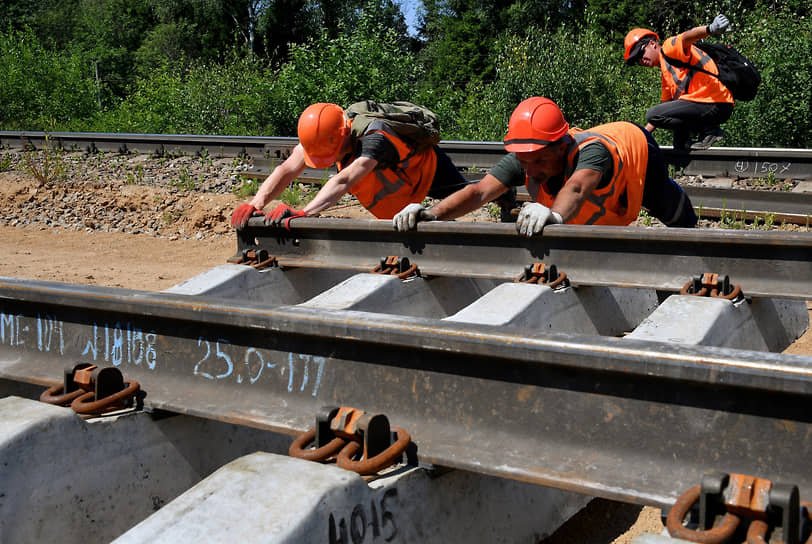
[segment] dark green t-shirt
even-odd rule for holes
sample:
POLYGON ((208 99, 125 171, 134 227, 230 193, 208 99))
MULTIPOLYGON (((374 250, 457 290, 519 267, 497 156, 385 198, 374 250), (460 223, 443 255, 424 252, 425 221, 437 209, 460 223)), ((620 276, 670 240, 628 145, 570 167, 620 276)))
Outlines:
MULTIPOLYGON (((609 184, 614 174, 613 161, 611 154, 602 142, 592 142, 580 150, 575 156, 573 172, 583 169, 589 169, 598 171, 602 173, 602 179, 597 188, 602 188, 609 184)), ((525 184, 525 172, 514 153, 509 153, 492 168, 489 173, 495 177, 503 184, 508 187, 521 186, 525 184)), ((557 194, 564 182, 564 173, 548 180, 546 186, 551 194, 557 194)))

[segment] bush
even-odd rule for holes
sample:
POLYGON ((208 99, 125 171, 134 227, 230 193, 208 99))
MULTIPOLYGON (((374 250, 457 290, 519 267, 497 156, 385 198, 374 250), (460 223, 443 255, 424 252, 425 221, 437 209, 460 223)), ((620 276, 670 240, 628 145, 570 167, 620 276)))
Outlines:
POLYGON ((17 128, 31 130, 54 130, 58 127, 69 130, 80 125, 82 120, 92 117, 98 110, 95 83, 92 77, 92 64, 82 57, 46 51, 31 31, 20 32, 10 30, 0 34, 0 124, 7 129, 17 128))
POLYGON ((358 26, 354 31, 342 33, 337 38, 329 38, 326 33, 306 44, 291 46, 291 60, 282 67, 274 85, 274 94, 281 99, 275 104, 274 119, 285 135, 295 135, 296 125, 299 115, 309 105, 316 102, 331 102, 345 107, 357 101, 368 99, 384 102, 399 100, 414 100, 416 82, 418 81, 419 67, 413 55, 404 47, 397 33, 376 24, 371 14, 363 12, 358 26))
POLYGON ((271 93, 272 80, 264 63, 247 59, 232 58, 220 64, 199 63, 187 68, 177 65, 164 64, 136 82, 134 91, 116 107, 99 118, 95 124, 97 130, 121 132, 219 134, 229 135, 274 134, 277 129, 272 123, 268 114, 268 98, 271 93))
POLYGON ((644 123, 644 115, 646 106, 659 100, 659 75, 640 70, 628 70, 622 60, 622 51, 605 43, 595 31, 562 27, 552 33, 530 31, 526 37, 508 36, 502 40, 499 57, 496 62, 497 77, 493 83, 470 85, 457 108, 460 118, 454 130, 454 138, 482 140, 501 140, 505 134, 510 114, 519 102, 531 96, 547 96, 558 104, 571 126, 586 128, 607 122, 622 120, 644 123))
POLYGON ((724 125, 728 135, 724 145, 767 147, 809 148, 812 143, 812 22, 809 17, 796 17, 788 8, 768 16, 763 13, 748 12, 737 15, 739 31, 720 40, 735 47, 752 61, 761 72, 762 84, 754 101, 736 103, 731 119, 724 125))

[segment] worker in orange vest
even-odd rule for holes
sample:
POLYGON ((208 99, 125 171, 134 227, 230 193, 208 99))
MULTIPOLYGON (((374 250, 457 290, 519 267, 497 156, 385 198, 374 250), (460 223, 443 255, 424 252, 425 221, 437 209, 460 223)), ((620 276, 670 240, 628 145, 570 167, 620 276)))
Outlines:
POLYGON ((521 102, 512 114, 504 144, 509 154, 499 161, 482 180, 459 190, 428 209, 419 204, 409 204, 393 218, 394 227, 400 231, 413 229, 420 220, 449 220, 463 215, 493 200, 515 186, 525 185, 533 202, 523 205, 516 224, 519 234, 529 236, 541 233, 545 225, 566 223, 592 225, 627 225, 636 219, 642 206, 668 226, 695 227, 697 220, 691 202, 679 185, 669 178, 666 164, 658 145, 650 133, 638 125, 626 122, 614 122, 583 130, 570 127, 557 105, 548 98, 534 97, 521 102))
POLYGON ((649 29, 635 28, 626 35, 624 57, 629 65, 639 65, 659 68, 661 72, 662 93, 661 103, 648 109, 646 116, 646 129, 653 133, 655 128, 664 128, 673 131, 674 149, 679 150, 703 150, 723 139, 725 134, 720 125, 729 119, 733 111, 734 101, 730 90, 715 76, 675 65, 675 61, 701 68, 713 74, 719 74, 718 68, 709 55, 693 44, 698 40, 727 31, 730 24, 727 18, 720 14, 707 26, 699 26, 659 43, 659 36, 649 29), (692 134, 698 134, 698 141, 691 143, 692 134))
POLYGON ((288 230, 291 219, 310 215, 327 208, 348 192, 356 196, 361 204, 378 218, 390 219, 406 204, 423 201, 424 197, 442 198, 468 184, 447 155, 436 146, 418 152, 413 145, 402 138, 383 120, 371 122, 359 135, 352 128, 352 122, 340 106, 329 103, 316 103, 305 109, 298 121, 299 143, 286 160, 273 170, 249 203, 240 205, 232 214, 231 225, 238 229, 244 228, 250 217, 261 215, 264 207, 283 192, 308 166, 312 168, 328 168, 336 163, 338 172, 327 181, 313 200, 299 211, 282 203, 265 215, 265 224, 284 225, 288 230))

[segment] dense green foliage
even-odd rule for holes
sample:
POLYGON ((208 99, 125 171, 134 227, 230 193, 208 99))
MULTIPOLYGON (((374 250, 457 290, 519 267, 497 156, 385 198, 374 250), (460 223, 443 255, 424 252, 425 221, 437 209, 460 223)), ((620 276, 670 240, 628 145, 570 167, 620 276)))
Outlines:
MULTIPOLYGON (((526 97, 543 94, 558 102, 571 124, 584 127, 618 119, 644 123, 646 109, 660 100, 659 70, 624 66, 622 41, 626 31, 639 25, 653 28, 662 38, 708 21, 723 8, 737 30, 721 39, 745 53, 762 70, 763 82, 756 100, 738 104, 728 124, 725 145, 809 147, 812 142, 812 27, 806 3, 798 1, 701 3, 690 0, 660 0, 646 4, 617 0, 541 1, 423 0, 419 36, 408 36, 402 12, 392 0, 265 0, 43 0, 17 0, 0 17, 0 129, 115 131, 119 132, 294 135, 298 114, 313 101, 330 101, 345 105, 360 99, 409 100, 427 105, 440 115, 445 139, 501 140, 513 107, 526 97)), ((661 143, 670 143, 668 132, 656 131, 661 143)))

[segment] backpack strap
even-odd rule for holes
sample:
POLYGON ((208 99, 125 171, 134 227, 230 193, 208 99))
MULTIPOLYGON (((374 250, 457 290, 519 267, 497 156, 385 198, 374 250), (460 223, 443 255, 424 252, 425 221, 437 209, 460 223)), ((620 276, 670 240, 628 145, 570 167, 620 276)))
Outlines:
MULTIPOLYGON (((720 80, 719 74, 715 74, 695 65, 670 57, 661 52, 662 55, 668 64, 682 68, 701 72, 720 80)), ((717 67, 718 70, 718 64, 717 67)))

